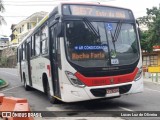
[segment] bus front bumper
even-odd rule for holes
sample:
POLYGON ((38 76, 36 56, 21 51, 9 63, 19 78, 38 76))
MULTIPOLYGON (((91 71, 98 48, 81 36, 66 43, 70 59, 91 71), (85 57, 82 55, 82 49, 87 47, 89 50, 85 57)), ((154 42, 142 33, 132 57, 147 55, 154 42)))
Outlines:
POLYGON ((100 86, 87 87, 87 86, 83 88, 76 87, 70 84, 63 84, 63 90, 61 90, 62 97, 62 101, 67 102, 71 102, 82 101, 95 99, 106 98, 117 97, 122 95, 123 94, 127 94, 138 93, 143 91, 143 79, 141 79, 137 81, 134 81, 126 83, 110 85, 100 86), (119 89, 119 92, 114 92, 109 94, 108 95, 107 90, 116 90, 119 89))

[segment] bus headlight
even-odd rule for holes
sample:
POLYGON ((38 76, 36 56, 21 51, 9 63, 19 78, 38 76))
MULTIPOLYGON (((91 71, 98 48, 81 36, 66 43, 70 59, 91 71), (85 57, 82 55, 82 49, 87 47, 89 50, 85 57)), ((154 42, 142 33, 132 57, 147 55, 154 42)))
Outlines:
POLYGON ((139 70, 138 71, 136 75, 134 80, 136 81, 140 79, 142 75, 142 67, 141 67, 137 69, 139 70))
POLYGON ((81 87, 81 88, 86 86, 72 73, 67 71, 65 71, 66 75, 71 83, 73 85, 77 87, 81 87))

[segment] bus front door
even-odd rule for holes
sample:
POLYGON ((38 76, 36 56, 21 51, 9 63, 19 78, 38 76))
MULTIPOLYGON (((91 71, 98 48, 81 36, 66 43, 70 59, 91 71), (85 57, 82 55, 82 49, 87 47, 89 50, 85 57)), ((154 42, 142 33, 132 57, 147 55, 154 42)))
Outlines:
POLYGON ((30 62, 31 52, 31 42, 28 42, 27 45, 27 61, 28 65, 26 66, 28 66, 27 71, 28 69, 28 73, 29 85, 32 86, 31 72, 31 68, 32 70, 30 62))
POLYGON ((59 68, 58 64, 59 62, 57 57, 58 51, 58 41, 56 35, 56 31, 55 27, 56 29, 55 25, 51 27, 50 30, 51 34, 50 38, 51 44, 50 43, 52 50, 50 59, 51 61, 51 65, 52 65, 51 67, 53 83, 53 88, 54 96, 59 97, 57 98, 61 98, 60 88, 59 77, 59 68))
POLYGON ((18 50, 18 59, 17 59, 19 62, 19 72, 21 80, 22 83, 22 68, 21 64, 22 58, 22 49, 20 47, 18 50))

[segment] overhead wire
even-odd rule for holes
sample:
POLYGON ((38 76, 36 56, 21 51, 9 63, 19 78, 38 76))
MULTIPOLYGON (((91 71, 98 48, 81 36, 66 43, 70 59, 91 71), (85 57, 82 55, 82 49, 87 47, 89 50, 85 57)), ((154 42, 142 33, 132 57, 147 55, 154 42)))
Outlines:
MULTIPOLYGON (((29 2, 39 2, 37 3, 42 2, 56 2, 69 1, 67 2, 72 1, 74 0, 59 0, 45 1, 46 0, 40 1, 28 1, 30 0, 22 1, 5 1, 7 0, 3 1, 3 3, 8 2, 12 3, 19 2, 23 3, 26 2, 24 3, 29 2)), ((118 0, 89 0, 85 2, 91 1, 89 2, 105 2, 116 1, 118 0)))
MULTIPOLYGON (((56 0, 52 1, 3 1, 3 5, 10 6, 52 6, 56 4, 54 3, 61 2, 66 2, 66 1, 70 2, 72 0, 56 0), (52 3, 54 4, 51 4, 52 3)), ((105 2, 116 1, 118 0, 97 0, 99 1, 93 0, 89 0, 87 1, 87 0, 83 2, 99 2, 97 3, 101 2, 105 2)))
POLYGON ((24 4, 4 4, 2 5, 9 6, 54 6, 56 4, 26 4, 28 5, 24 4))
POLYGON ((29 17, 27 16, 2 16, 5 17, 29 17))

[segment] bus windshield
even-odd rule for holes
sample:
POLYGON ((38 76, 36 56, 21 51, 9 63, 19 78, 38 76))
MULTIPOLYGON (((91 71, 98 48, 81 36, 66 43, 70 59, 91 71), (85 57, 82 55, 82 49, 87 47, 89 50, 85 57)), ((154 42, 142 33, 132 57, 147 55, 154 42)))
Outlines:
POLYGON ((84 21, 67 21, 65 22, 66 28, 66 47, 68 59, 71 62, 79 66, 86 67, 102 67, 117 66, 133 64, 135 62, 136 62, 139 57, 139 55, 138 42, 134 24, 121 22, 113 22, 115 23, 109 22, 93 22, 87 21, 87 23, 83 20, 84 21), (99 37, 95 35, 95 31, 98 35, 99 37))

